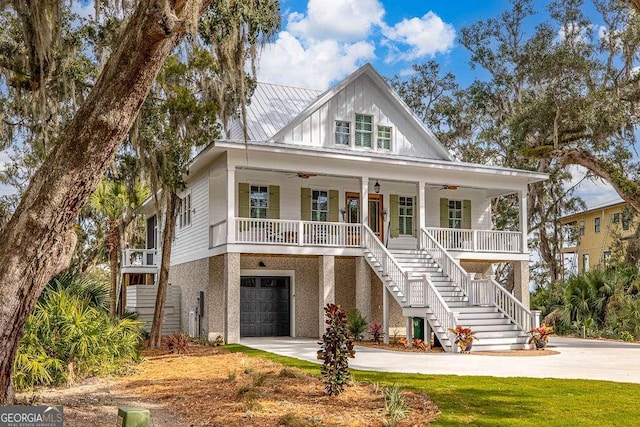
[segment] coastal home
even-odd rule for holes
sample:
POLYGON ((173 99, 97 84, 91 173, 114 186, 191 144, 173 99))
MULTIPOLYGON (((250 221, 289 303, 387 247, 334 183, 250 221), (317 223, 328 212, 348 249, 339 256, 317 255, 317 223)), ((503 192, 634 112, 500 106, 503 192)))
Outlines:
MULTIPOLYGON (((213 340, 219 335, 227 342, 239 342, 243 336, 320 337, 325 328, 323 310, 327 303, 339 303, 347 310, 358 308, 368 321, 383 324, 387 340, 395 331, 412 336, 412 319, 419 318, 448 352, 456 349, 446 328, 461 324, 479 332, 477 345, 486 348, 521 348, 526 341, 525 333, 534 323, 529 307, 529 252, 527 246, 527 185, 548 178, 545 174, 456 161, 370 65, 365 65, 326 92, 269 84, 258 84, 247 110, 248 139, 245 143, 239 122, 230 126, 223 139, 213 141, 192 160, 181 202, 171 260, 170 283, 181 290, 182 330, 213 340), (492 222, 491 202, 496 197, 510 194, 518 195, 520 218, 518 230, 496 230, 492 222), (511 262, 515 271, 514 296, 493 280, 492 265, 499 262, 511 262)), ((157 223, 155 215, 149 210, 147 250, 140 250, 143 268, 156 269, 157 223)))
POLYGON ((570 272, 580 274, 587 271, 591 268, 605 266, 611 261, 616 245, 620 250, 624 250, 627 241, 633 237, 637 226, 632 207, 621 199, 614 202, 608 203, 593 207, 584 211, 561 218, 564 238, 562 251, 570 272))

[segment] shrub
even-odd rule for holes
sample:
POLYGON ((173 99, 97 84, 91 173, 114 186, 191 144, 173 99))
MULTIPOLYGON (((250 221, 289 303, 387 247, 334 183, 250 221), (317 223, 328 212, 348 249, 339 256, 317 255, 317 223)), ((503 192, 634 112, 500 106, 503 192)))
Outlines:
POLYGON ((110 317, 103 307, 98 298, 89 297, 73 283, 81 283, 77 278, 57 276, 47 287, 26 322, 24 335, 20 343, 15 363, 14 378, 16 389, 21 390, 29 389, 41 385, 56 385, 93 375, 110 374, 116 372, 126 364, 139 359, 141 322, 129 319, 115 320, 110 317))
POLYGON ((182 332, 177 332, 166 337, 167 346, 170 352, 176 354, 184 354, 188 352, 189 341, 190 341, 188 336, 182 332))
POLYGON ((355 353, 352 342, 349 338, 346 323, 346 314, 340 305, 328 304, 324 309, 327 318, 325 322, 327 325, 326 331, 322 338, 321 348, 318 352, 318 358, 324 361, 321 368, 321 372, 325 385, 325 389, 328 395, 336 395, 341 393, 349 380, 348 357, 355 357, 355 353))
POLYGON ((371 339, 377 344, 381 344, 384 336, 384 332, 382 330, 382 325, 375 323, 373 323, 369 325, 369 331, 371 335, 371 339))
POLYGON ((367 321, 366 319, 357 308, 350 311, 347 316, 348 331, 355 341, 360 341, 363 339, 363 335, 367 328, 367 321))

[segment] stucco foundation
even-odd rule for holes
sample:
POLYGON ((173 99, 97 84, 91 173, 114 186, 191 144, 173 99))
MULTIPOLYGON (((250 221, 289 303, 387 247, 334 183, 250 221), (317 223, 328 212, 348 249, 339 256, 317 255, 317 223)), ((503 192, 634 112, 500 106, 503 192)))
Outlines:
MULTIPOLYGON (((374 323, 383 324, 383 284, 373 270, 369 269, 371 276, 371 319, 366 319, 370 323, 374 323)), ((400 337, 404 336, 406 331, 405 320, 402 314, 402 308, 394 298, 393 296, 390 296, 389 313, 389 338, 400 337)))
MULTIPOLYGON (((189 311, 195 311, 198 305, 197 301, 200 291, 205 292, 205 301, 207 301, 207 294, 209 279, 209 259, 204 259, 177 265, 171 266, 169 273, 169 283, 173 286, 179 286, 181 291, 181 330, 188 334, 189 324, 189 311)), ((201 318, 199 331, 197 331, 197 335, 201 337, 207 337, 207 328, 209 316, 209 304, 204 304, 204 311, 201 318)))

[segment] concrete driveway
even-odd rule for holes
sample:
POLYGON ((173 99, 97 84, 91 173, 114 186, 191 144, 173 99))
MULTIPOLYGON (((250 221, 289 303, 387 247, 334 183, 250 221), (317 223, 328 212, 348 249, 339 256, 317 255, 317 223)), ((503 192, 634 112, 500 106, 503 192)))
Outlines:
MULTIPOLYGON (((556 337, 552 336, 550 340, 549 348, 561 354, 528 357, 520 356, 431 353, 427 354, 381 350, 369 347, 356 346, 356 358, 349 361, 350 366, 357 369, 391 372, 432 374, 476 375, 503 377, 519 377, 585 379, 640 383, 640 344, 631 343, 556 337)), ((319 347, 315 339, 281 337, 271 338, 242 338, 241 344, 250 347, 286 356, 314 362, 318 362, 315 355, 319 347)))

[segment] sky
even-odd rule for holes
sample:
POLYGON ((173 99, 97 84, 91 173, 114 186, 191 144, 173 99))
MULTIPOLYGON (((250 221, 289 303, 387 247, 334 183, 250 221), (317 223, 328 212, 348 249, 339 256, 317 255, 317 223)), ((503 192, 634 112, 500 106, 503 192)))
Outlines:
MULTIPOLYGON (((258 66, 259 81, 324 90, 369 61, 385 78, 396 75, 407 76, 411 71, 411 65, 433 59, 441 65, 442 72, 452 72, 460 85, 465 86, 476 78, 483 79, 487 77, 482 70, 470 68, 469 54, 458 40, 461 29, 480 20, 495 17, 510 6, 507 0, 461 0, 454 2, 434 0, 280 0, 282 19, 281 31, 275 35, 273 42, 264 48, 258 66)), ((584 180, 577 190, 590 207, 618 199, 609 185, 584 180)), ((93 14, 93 1, 76 3, 75 11, 84 16, 93 14)), ((574 182, 580 181, 583 175, 579 169, 575 169, 574 182)), ((535 4, 544 10, 547 0, 536 0, 535 4)), ((7 154, 0 152, 0 169, 7 154)), ((0 195, 10 191, 0 185, 0 195)), ((537 22, 533 18, 529 24, 532 28, 537 22)))

